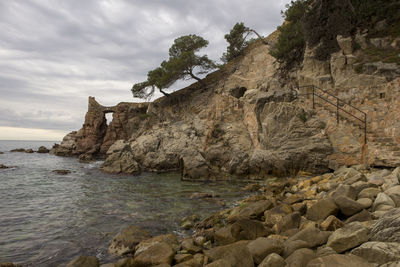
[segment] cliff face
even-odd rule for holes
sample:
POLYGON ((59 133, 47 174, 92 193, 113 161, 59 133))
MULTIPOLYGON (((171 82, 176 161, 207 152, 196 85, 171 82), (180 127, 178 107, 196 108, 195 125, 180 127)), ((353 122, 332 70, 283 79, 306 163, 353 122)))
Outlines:
MULTIPOLYGON (((150 103, 121 103, 114 107, 103 107, 89 97, 89 109, 82 129, 66 136, 61 145, 51 151, 58 155, 79 155, 83 161, 96 157, 106 157, 102 169, 107 172, 136 174, 142 171, 181 171, 183 179, 205 180, 228 179, 237 177, 260 178, 270 175, 288 175, 301 170, 314 173, 321 173, 342 165, 354 165, 364 163, 379 166, 395 166, 400 164, 394 151, 389 155, 377 140, 390 137, 394 145, 400 138, 397 126, 378 131, 382 124, 378 121, 388 118, 387 126, 392 122, 397 125, 396 116, 387 116, 392 112, 398 111, 397 107, 399 76, 398 67, 381 63, 374 63, 375 71, 359 73, 357 65, 362 54, 353 47, 355 37, 363 40, 361 35, 347 38, 337 37, 340 51, 332 54, 330 60, 320 61, 315 59, 313 49, 307 48, 303 63, 284 80, 279 74, 279 66, 269 54, 269 50, 277 38, 275 33, 267 38, 269 46, 258 42, 246 49, 242 56, 225 65, 222 69, 207 76, 202 84, 197 83, 150 103), (316 85, 343 99, 368 114, 368 145, 363 144, 363 132, 357 122, 341 113, 339 123, 332 108, 318 101, 313 109, 308 89, 296 89, 304 85, 316 85), (108 112, 113 112, 113 121, 107 127, 104 115, 108 112), (385 105, 373 98, 386 92, 385 105), (381 88, 378 93, 372 86, 381 88)), ((363 62, 363 68, 367 68, 369 63, 363 62)))

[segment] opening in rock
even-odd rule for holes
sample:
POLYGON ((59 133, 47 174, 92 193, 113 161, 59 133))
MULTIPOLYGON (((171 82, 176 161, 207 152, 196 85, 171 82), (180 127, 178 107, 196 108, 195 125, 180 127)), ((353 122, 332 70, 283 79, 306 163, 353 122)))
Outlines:
POLYGON ((231 95, 236 98, 238 98, 238 99, 244 95, 247 90, 247 88, 243 87, 236 87, 231 90, 231 95))
POLYGON ((113 113, 107 113, 105 114, 106 120, 107 125, 109 125, 111 122, 113 118, 113 113))

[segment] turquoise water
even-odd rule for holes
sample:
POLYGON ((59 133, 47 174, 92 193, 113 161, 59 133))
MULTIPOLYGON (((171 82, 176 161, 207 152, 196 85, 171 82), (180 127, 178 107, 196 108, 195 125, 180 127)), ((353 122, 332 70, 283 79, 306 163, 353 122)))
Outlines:
POLYGON ((215 183, 183 182, 177 174, 143 174, 138 176, 116 175, 105 174, 99 171, 100 162, 86 164, 78 162, 76 158, 58 157, 48 154, 6 152, 15 148, 37 148, 42 145, 50 148, 54 142, 0 141, 0 150, 6 153, 0 155, 0 164, 17 167, 10 169, 0 170, 0 262, 11 261, 29 266, 55 266, 69 261, 77 255, 95 255, 104 263, 114 260, 107 252, 108 245, 113 236, 127 225, 136 225, 145 229, 154 235, 172 232, 182 234, 179 226, 182 217, 196 214, 201 217, 223 208, 217 201, 223 199, 229 206, 236 200, 243 197, 243 193, 237 189, 244 184, 228 182, 215 183), (213 193, 221 196, 212 201, 203 199, 191 199, 190 195, 197 192, 213 193), (56 169, 66 169, 72 172, 67 175, 58 175, 52 172, 56 169))

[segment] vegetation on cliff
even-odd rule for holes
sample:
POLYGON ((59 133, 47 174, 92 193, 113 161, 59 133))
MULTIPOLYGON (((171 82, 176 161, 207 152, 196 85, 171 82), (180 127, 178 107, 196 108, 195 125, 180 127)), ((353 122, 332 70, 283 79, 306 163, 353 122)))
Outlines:
POLYGON ((148 72, 147 80, 143 82, 134 84, 131 90, 134 97, 143 98, 149 98, 154 95, 155 89, 157 89, 166 96, 170 95, 163 90, 168 88, 178 80, 183 79, 192 78, 200 82, 202 81, 197 75, 206 73, 216 68, 215 63, 209 59, 207 55, 200 56, 195 53, 208 45, 208 41, 197 35, 185 35, 187 36, 182 36, 174 40, 174 43, 169 50, 169 59, 163 61, 159 67, 148 72))
POLYGON ((348 36, 352 36, 358 31, 367 32, 368 38, 388 36, 392 38, 400 36, 400 2, 396 0, 333 0, 335 1, 327 0, 314 1, 306 0, 297 0, 290 3, 285 11, 281 13, 286 22, 278 28, 280 32, 277 43, 271 53, 277 60, 289 68, 302 61, 306 42, 311 48, 316 47, 315 57, 319 60, 325 60, 329 59, 331 54, 340 50, 339 46, 336 39, 336 35, 348 36))

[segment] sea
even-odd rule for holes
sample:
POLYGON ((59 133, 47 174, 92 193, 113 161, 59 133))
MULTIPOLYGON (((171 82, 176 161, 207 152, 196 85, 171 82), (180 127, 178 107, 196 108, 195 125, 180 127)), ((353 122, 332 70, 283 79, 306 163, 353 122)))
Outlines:
POLYGON ((120 230, 129 225, 134 225, 142 228, 154 235, 174 233, 180 237, 192 234, 180 228, 182 218, 193 215, 203 218, 212 213, 235 205, 236 201, 246 196, 240 188, 244 186, 244 182, 199 182, 181 181, 178 173, 144 173, 140 175, 112 175, 101 172, 99 168, 102 162, 81 163, 74 157, 60 157, 49 154, 10 152, 13 148, 36 149, 41 146, 51 148, 55 142, 37 141, 0 141, 0 164, 13 167, 8 169, 0 169, 0 262, 12 262, 28 266, 56 266, 67 263, 78 255, 96 256, 102 264, 119 260, 106 252, 111 240, 120 230), (200 199, 191 197, 195 193, 212 193, 217 197, 210 199, 200 199), (52 171, 61 169, 68 170, 72 172, 63 176, 52 171))

